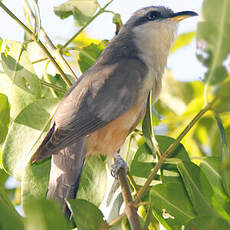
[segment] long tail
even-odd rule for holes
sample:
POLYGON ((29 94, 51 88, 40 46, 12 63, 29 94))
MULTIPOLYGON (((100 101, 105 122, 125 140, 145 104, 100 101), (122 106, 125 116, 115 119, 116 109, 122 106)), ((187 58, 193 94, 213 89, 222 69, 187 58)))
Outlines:
POLYGON ((65 199, 74 199, 76 196, 78 190, 80 178, 85 159, 86 153, 85 143, 85 139, 84 136, 71 145, 66 147, 58 152, 57 154, 53 154, 52 157, 50 176, 47 194, 47 199, 53 199, 58 200, 61 204, 63 210, 69 217, 70 212, 66 204, 65 199))

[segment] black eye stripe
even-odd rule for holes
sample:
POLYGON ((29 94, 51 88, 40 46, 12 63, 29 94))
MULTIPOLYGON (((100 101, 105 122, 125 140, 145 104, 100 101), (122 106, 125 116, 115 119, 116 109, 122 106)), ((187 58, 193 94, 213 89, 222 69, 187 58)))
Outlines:
POLYGON ((152 21, 165 18, 163 14, 159 11, 155 10, 152 10, 150 11, 144 15, 140 17, 136 18, 134 25, 137 26, 141 25, 149 21, 152 21))
POLYGON ((148 20, 153 20, 157 19, 161 17, 161 13, 158 11, 152 11, 148 13, 146 17, 147 17, 148 20))

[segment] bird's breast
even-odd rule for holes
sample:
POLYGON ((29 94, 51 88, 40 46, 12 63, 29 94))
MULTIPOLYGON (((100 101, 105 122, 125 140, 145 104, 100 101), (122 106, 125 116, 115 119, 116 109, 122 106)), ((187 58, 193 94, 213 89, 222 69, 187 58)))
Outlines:
POLYGON ((161 91, 162 85, 162 74, 157 71, 151 66, 148 67, 148 72, 145 78, 143 85, 141 89, 141 93, 139 94, 144 94, 148 95, 151 89, 152 91, 152 100, 153 104, 159 97, 161 91))
POLYGON ((124 142, 126 138, 129 134, 137 125, 144 115, 146 106, 146 99, 143 99, 133 107, 122 115, 116 119, 105 126, 99 129, 87 136, 86 147, 87 145, 87 155, 96 154, 100 154, 112 156, 116 153, 124 142))

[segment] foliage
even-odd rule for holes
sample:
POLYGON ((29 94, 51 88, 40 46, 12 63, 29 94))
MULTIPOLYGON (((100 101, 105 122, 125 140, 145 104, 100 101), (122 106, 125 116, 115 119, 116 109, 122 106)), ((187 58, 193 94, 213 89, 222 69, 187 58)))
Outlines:
MULTIPOLYGON (((151 102, 148 104, 146 116, 142 123, 128 137, 120 152, 127 161, 130 171, 135 183, 131 185, 133 199, 143 186, 147 179, 161 159, 160 154, 167 153, 169 147, 178 141, 176 137, 181 134, 186 124, 191 125, 191 121, 195 115, 200 113, 207 103, 215 98, 215 103, 207 113, 200 115, 200 119, 194 123, 194 128, 185 133, 181 141, 162 164, 159 171, 147 188, 138 209, 139 216, 144 229, 159 229, 159 222, 167 230, 183 229, 187 230, 194 229, 230 229, 230 124, 229 120, 230 112, 229 73, 224 63, 230 54, 230 48, 228 40, 229 32, 230 2, 226 0, 220 0, 218 4, 213 0, 204 0, 202 8, 203 21, 199 22, 197 32, 191 32, 180 35, 172 48, 171 53, 189 44, 196 35, 197 42, 197 58, 208 68, 204 80, 199 82, 178 82, 171 71, 166 71, 163 89, 160 100, 154 105, 162 119, 152 111, 151 102), (162 124, 168 129, 163 135, 157 135, 152 138, 162 124), (157 126, 154 131, 152 124, 157 126)), ((106 170, 106 160, 101 156, 95 156, 88 159, 82 174, 78 196, 76 200, 67 201, 69 206, 73 212, 72 222, 68 222, 62 213, 57 202, 45 200, 50 168, 50 159, 34 165, 29 164, 31 156, 42 140, 49 126, 57 104, 63 96, 68 87, 59 72, 49 71, 46 66, 51 65, 47 59, 43 47, 43 52, 36 47, 37 37, 33 36, 34 42, 27 42, 22 43, 5 39, 0 41, 1 49, 0 72, 0 152, 1 156, 0 167, 0 229, 33 229, 35 225, 37 229, 72 229, 76 226, 81 230, 98 229, 130 229, 124 218, 121 222, 113 220, 122 213, 122 197, 117 185, 106 170), (20 186, 16 188, 10 188, 5 186, 11 175, 20 182, 20 186), (15 210, 15 205, 22 205, 26 216, 20 216, 15 210)), ((82 33, 78 33, 63 46, 59 45, 60 51, 76 61, 81 71, 85 72, 95 61, 105 47, 105 43, 88 37, 82 33), (69 50, 66 46, 73 40, 72 46, 69 50)), ((62 19, 73 16, 77 26, 81 26, 81 30, 85 29, 91 20, 96 20, 97 16, 105 12, 105 8, 113 1, 109 1, 105 7, 100 7, 97 1, 69 0, 59 6, 54 7, 54 13, 62 19)), ((114 12, 109 12, 114 14, 113 23, 122 25, 120 15, 114 12)), ((39 20, 35 21, 33 25, 33 18, 30 13, 31 25, 41 30, 39 20)), ((35 7, 35 18, 39 18, 38 7, 35 7)), ((65 75, 73 82, 74 76, 65 75)))
POLYGON ((64 3, 57 7, 54 7, 54 11, 56 15, 63 19, 64 19, 72 15, 74 16, 75 22, 78 27, 81 26, 82 26, 92 17, 96 10, 98 5, 96 1, 92 0, 84 1, 86 0, 70 0, 65 3, 64 3))

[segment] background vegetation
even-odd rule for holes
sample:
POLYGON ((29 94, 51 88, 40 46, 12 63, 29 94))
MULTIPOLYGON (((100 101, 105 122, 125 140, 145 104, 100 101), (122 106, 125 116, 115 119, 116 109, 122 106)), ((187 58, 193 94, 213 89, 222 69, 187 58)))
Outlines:
MULTIPOLYGON (((156 104, 154 111, 150 108, 144 120, 128 138, 120 152, 129 165, 130 190, 138 208, 139 218, 143 229, 159 229, 161 224, 166 229, 202 229, 230 229, 230 101, 229 55, 230 51, 229 37, 230 33, 230 0, 225 0, 204 0, 202 8, 202 19, 198 25, 198 30, 180 35, 171 51, 173 53, 187 45, 195 38, 197 42, 197 58, 208 70, 201 81, 183 83, 175 80, 171 71, 167 70, 164 79, 164 86, 161 98, 156 104), (154 139, 153 132, 153 125, 156 134, 154 139)), ((23 43, 5 39, 1 41, 0 80, 0 152, 1 156, 0 167, 0 229, 61 229, 72 229, 76 227, 81 230, 106 229, 130 229, 129 224, 123 212, 123 201, 119 185, 111 177, 104 158, 100 156, 90 158, 84 168, 77 200, 68 201, 73 213, 73 222, 67 222, 57 203, 44 199, 47 187, 50 167, 50 159, 34 166, 28 163, 32 155, 48 128, 57 104, 77 77, 62 56, 75 63, 72 68, 79 68, 83 72, 91 66, 109 41, 98 41, 87 37, 82 32, 92 21, 105 12, 112 0, 102 7, 94 0, 70 0, 54 9, 56 15, 63 19, 72 15, 80 30, 63 45, 54 46, 43 29, 38 6, 34 0, 30 1, 31 6, 25 1, 25 25, 0 2, 0 7, 25 29, 25 39, 23 43), (21 183, 14 189, 9 189, 4 185, 11 175, 21 183), (22 205, 25 215, 21 216, 14 210, 16 205, 22 205), (55 71, 50 72, 48 67, 54 65, 55 71)), ((118 13, 111 12, 114 16, 113 22, 118 27, 123 26, 118 13)))

